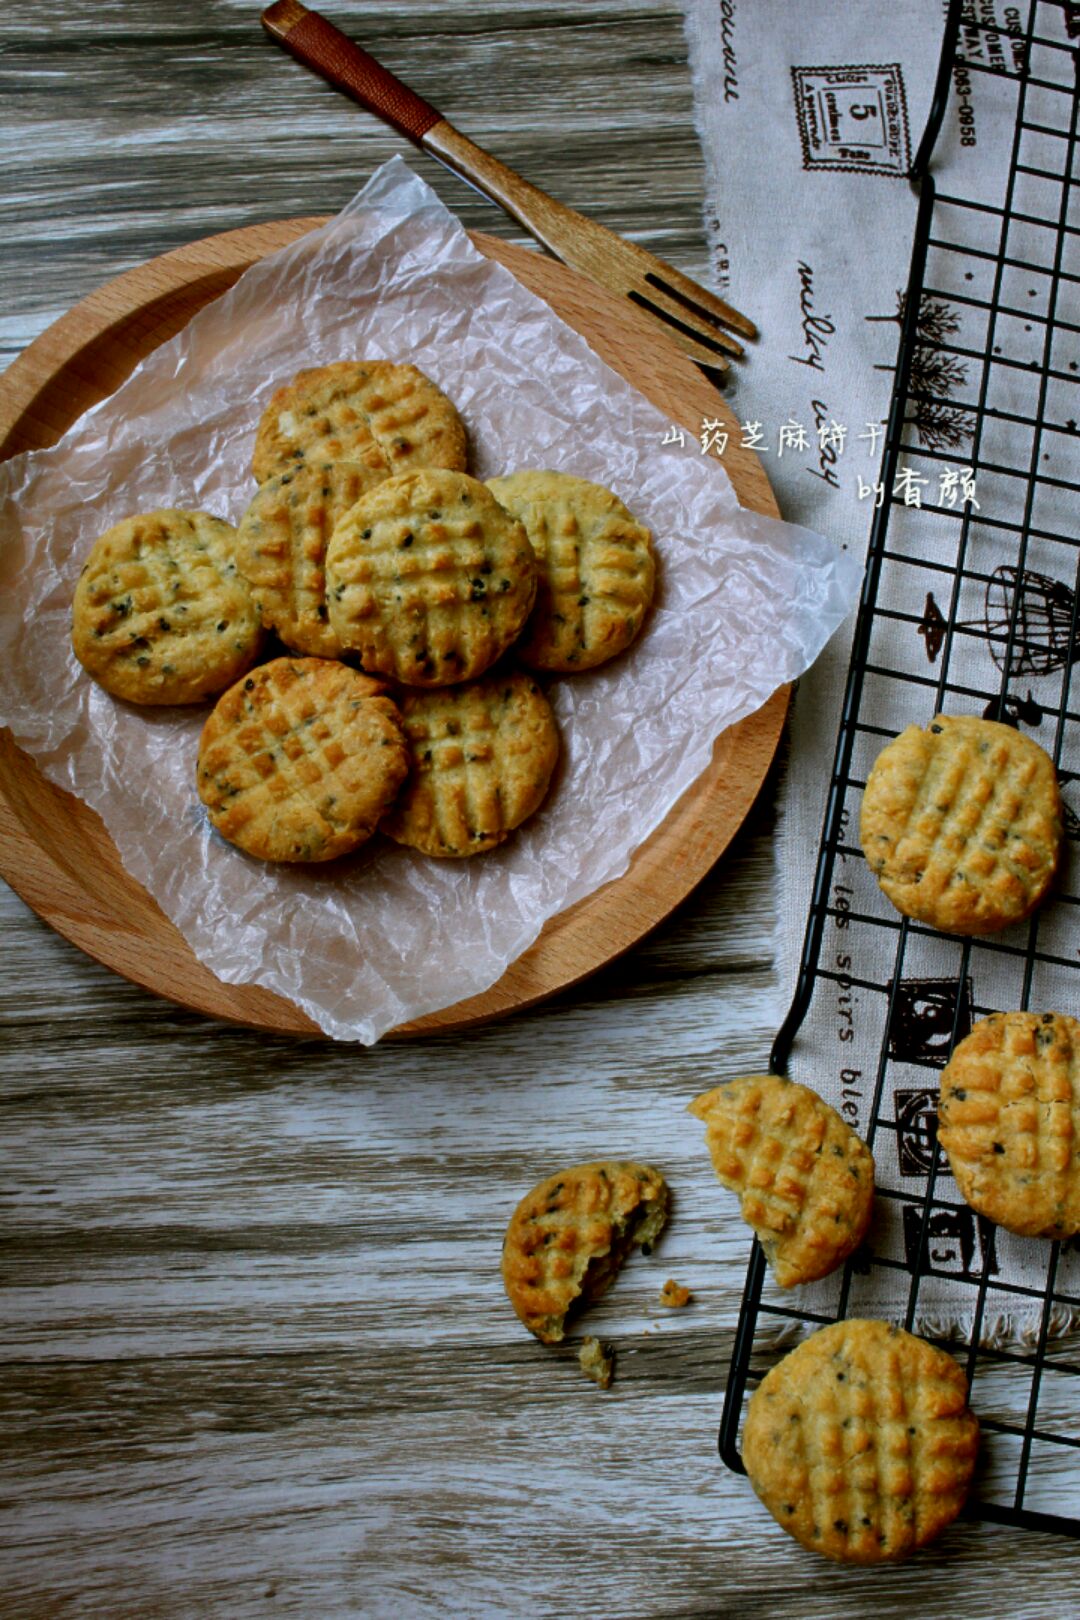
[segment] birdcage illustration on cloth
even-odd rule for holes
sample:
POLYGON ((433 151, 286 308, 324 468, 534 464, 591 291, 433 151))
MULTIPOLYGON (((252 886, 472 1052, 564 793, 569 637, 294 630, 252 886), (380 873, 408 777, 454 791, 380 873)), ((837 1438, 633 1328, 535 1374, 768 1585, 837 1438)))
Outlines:
POLYGON ((985 628, 991 655, 998 668, 1012 675, 1048 675, 1080 658, 1080 640, 1076 628, 1076 601, 1074 591, 1064 582, 1031 570, 1019 571, 1011 564, 995 567, 985 591, 985 628), (1009 655, 1009 637, 1014 615, 1016 628, 1009 655))

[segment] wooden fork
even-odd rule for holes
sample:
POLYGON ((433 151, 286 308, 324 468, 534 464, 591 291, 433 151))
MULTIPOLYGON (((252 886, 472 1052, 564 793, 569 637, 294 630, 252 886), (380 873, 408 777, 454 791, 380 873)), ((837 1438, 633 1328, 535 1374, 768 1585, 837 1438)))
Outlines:
POLYGON ((677 344, 697 362, 726 371, 724 354, 743 355, 743 347, 722 328, 729 327, 749 338, 757 337, 757 329, 749 319, 654 255, 553 199, 460 133, 441 114, 319 14, 295 0, 277 0, 261 15, 264 28, 295 56, 498 203, 557 257, 656 316, 677 344))

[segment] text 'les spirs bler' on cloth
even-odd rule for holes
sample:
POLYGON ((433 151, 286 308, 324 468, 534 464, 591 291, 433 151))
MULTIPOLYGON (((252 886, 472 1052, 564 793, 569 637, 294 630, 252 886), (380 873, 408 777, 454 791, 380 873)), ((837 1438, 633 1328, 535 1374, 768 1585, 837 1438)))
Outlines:
MULTIPOLYGON (((870 662, 904 678, 864 680, 852 777, 863 782, 888 736, 931 720, 944 658, 948 657, 948 711, 978 715, 1001 685, 1007 626, 1018 623, 1008 709, 1001 717, 1050 750, 1073 650, 1076 550, 1052 537, 1075 535, 1076 354, 1055 343, 1044 400, 1036 400, 1053 302, 1053 232, 1031 221, 1055 219, 1063 191, 1014 165, 1023 10, 992 1, 960 36, 961 52, 987 71, 957 68, 932 165, 939 195, 965 199, 965 207, 938 203, 920 306, 909 403, 888 534, 888 551, 921 563, 883 567, 870 662), (1040 487, 1022 568, 1017 568, 1017 530, 992 520, 1021 516, 1025 484, 984 469, 1029 467, 1036 411, 1056 428, 1038 443, 1040 487), (952 639, 946 647, 959 523, 965 511, 973 520, 952 639)), ((706 218, 715 284, 757 321, 764 336, 733 375, 731 403, 742 433, 752 428, 784 516, 825 532, 862 560, 882 491, 877 487, 918 203, 906 176, 929 111, 943 35, 944 9, 932 0, 893 0, 813 9, 684 0, 697 115, 707 168, 706 218)), ((1079 1013, 1076 969, 1043 964, 1025 988, 1022 955, 975 949, 963 973, 957 940, 909 933, 900 974, 895 969, 896 936, 886 926, 858 931, 857 916, 896 920, 859 851, 859 793, 844 808, 816 991, 791 1055, 791 1076, 815 1087, 860 1131, 868 1133, 879 1063, 886 1060, 886 1128, 873 1136, 880 1184, 895 1190, 879 1245, 900 1267, 858 1280, 848 1311, 903 1317, 913 1265, 927 1263, 917 1306, 927 1326, 970 1328, 978 1277, 1035 1286, 1033 1301, 988 1290, 982 1333, 1031 1338, 1040 1328, 1046 1257, 1030 1242, 976 1220, 942 1164, 927 1228, 919 1208, 932 1160, 939 1077, 951 1044, 985 1011, 1022 1005, 1079 1013)), ((777 1024, 785 1013, 797 980, 850 653, 850 626, 799 684, 777 840, 777 1024)), ((1040 916, 1039 950, 1073 961, 1069 906, 1058 902, 1040 916)), ((1067 829, 1075 825, 1080 748, 1067 728, 1060 766, 1067 829)), ((1026 165, 1057 172, 1066 142, 1025 132, 1026 165)), ((1061 96, 1036 87, 1025 116, 1035 124, 1054 124, 1061 96)), ((1079 1293, 1080 1264, 1069 1246, 1060 1257, 1057 1291, 1079 1293)), ((1044 6, 1039 21, 1067 46, 1065 17, 1044 6)), ((1068 849, 1062 888, 1076 892, 1068 849)), ((823 1283, 818 1303, 826 1313, 836 1302, 823 1283)))

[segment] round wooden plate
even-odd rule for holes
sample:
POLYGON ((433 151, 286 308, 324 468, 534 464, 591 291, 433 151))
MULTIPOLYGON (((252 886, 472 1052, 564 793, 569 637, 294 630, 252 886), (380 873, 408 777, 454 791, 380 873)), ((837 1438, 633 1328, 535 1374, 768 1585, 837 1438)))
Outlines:
MULTIPOLYGON (((290 1002, 258 986, 222 983, 196 959, 180 933, 124 868, 98 816, 83 803, 50 784, 5 731, 0 733, 0 874, 45 921, 89 955, 135 982, 192 1010, 273 1031, 318 1036, 318 1027, 290 1002)), ((672 911, 724 851, 750 809, 776 751, 789 697, 783 688, 757 713, 719 737, 710 766, 635 854, 626 874, 550 921, 532 947, 486 992, 400 1027, 395 1035, 416 1035, 458 1029, 532 1004, 583 978, 630 947, 672 911)), ((88 407, 115 390, 150 351, 174 335, 202 306, 228 289, 251 264, 324 221, 310 217, 219 234, 153 260, 104 285, 41 335, 6 373, 0 405, 0 458, 54 443, 88 407)), ((473 236, 477 249, 507 266, 667 416, 697 436, 704 416, 726 420, 733 434, 725 462, 743 504, 774 516, 777 510, 764 471, 753 453, 738 448, 738 432, 723 399, 653 323, 628 303, 553 260, 493 238, 473 236)))

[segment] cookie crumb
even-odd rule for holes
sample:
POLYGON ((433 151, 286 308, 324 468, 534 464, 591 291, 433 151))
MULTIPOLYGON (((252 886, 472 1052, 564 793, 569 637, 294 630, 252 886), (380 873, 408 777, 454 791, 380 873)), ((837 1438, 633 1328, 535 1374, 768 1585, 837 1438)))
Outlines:
POLYGON ((615 1356, 613 1348, 590 1336, 586 1336, 582 1342, 578 1356, 579 1364, 583 1373, 602 1389, 608 1389, 612 1382, 615 1356))
POLYGON ((678 1283, 675 1279, 669 1278, 665 1282, 660 1292, 660 1303, 666 1307, 675 1308, 681 1308, 686 1306, 692 1301, 694 1296, 689 1288, 678 1283))

